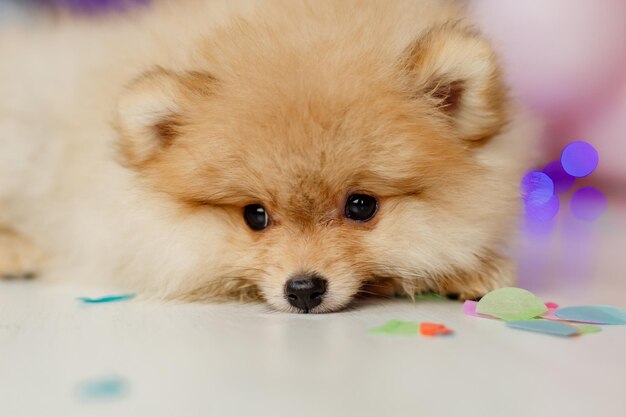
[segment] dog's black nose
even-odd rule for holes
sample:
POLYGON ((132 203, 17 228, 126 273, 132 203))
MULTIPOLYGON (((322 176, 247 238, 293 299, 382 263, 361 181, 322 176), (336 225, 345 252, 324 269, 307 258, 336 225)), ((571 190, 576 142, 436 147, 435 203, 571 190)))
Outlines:
POLYGON ((288 280, 285 287, 285 294, 291 305, 303 310, 308 313, 309 310, 321 304, 324 295, 326 291, 327 281, 318 275, 313 274, 311 275, 303 275, 297 276, 288 280))

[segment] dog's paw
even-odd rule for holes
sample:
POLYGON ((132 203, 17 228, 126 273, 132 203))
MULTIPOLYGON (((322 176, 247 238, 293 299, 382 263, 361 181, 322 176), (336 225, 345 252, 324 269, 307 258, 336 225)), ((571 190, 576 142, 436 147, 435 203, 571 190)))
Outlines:
POLYGON ((359 298, 367 298, 371 296, 387 298, 392 298, 398 295, 405 294, 399 280, 379 278, 379 279, 374 280, 363 283, 358 293, 359 298))
POLYGON ((441 294, 456 300, 478 300, 488 293, 496 289, 514 285, 515 270, 514 265, 509 259, 493 254, 487 257, 481 259, 481 266, 477 270, 461 272, 445 279, 442 286, 439 290, 441 294))
POLYGON ((8 279, 23 278, 27 279, 34 278, 39 271, 43 258, 42 253, 33 241, 7 228, 0 228, 0 279, 8 279))

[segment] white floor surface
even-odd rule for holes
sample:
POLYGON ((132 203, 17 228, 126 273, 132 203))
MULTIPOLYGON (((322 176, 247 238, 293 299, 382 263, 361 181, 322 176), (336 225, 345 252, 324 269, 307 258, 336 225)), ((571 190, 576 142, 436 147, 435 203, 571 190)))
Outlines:
MULTIPOLYGON (((325 315, 289 315, 272 312, 262 305, 178 305, 136 301, 96 305, 79 304, 74 297, 93 294, 77 288, 48 286, 35 282, 0 282, 0 417, 75 416, 214 416, 218 417, 265 416, 386 416, 609 417, 626 416, 626 359, 626 326, 605 326, 601 333, 572 338, 562 338, 506 328, 503 322, 464 316, 459 302, 446 301, 369 301, 348 311, 325 315), (397 336, 370 334, 367 330, 390 319, 441 322, 456 331, 451 337, 397 336), (127 390, 117 397, 97 400, 82 398, 79 390, 84 382, 112 376, 124 381, 127 390)), ((524 255, 532 268, 522 268, 520 280, 545 300, 555 301, 563 306, 600 303, 626 306, 624 217, 614 217, 610 228, 598 224, 578 242, 587 251, 565 250, 573 243, 571 234, 532 242, 524 255), (575 260, 562 255, 573 251, 575 260)))

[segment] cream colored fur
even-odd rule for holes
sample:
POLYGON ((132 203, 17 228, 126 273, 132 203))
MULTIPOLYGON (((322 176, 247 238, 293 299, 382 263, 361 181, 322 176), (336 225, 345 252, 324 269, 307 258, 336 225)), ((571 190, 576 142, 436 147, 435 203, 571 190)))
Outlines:
MULTIPOLYGON (((277 309, 292 310, 282 295, 285 279, 300 268, 313 267, 325 273, 330 282, 329 293, 319 312, 335 310, 348 304, 366 279, 392 278, 398 289, 456 292, 468 298, 513 281, 513 272, 501 252, 510 240, 518 208, 517 187, 533 132, 518 109, 505 102, 506 123, 499 125, 485 105, 482 86, 491 83, 491 52, 483 41, 443 38, 434 42, 453 44, 441 56, 424 44, 435 60, 420 72, 414 87, 423 96, 434 74, 457 74, 478 83, 462 101, 462 114, 449 126, 444 116, 433 116, 437 100, 420 103, 428 129, 438 126, 459 141, 479 139, 485 143, 451 146, 450 155, 469 155, 460 176, 472 173, 468 181, 446 179, 431 200, 388 198, 373 229, 356 232, 362 239, 353 257, 339 257, 330 243, 351 237, 322 228, 298 240, 297 222, 283 235, 273 236, 271 245, 260 242, 235 215, 210 204, 204 209, 185 208, 153 171, 143 171, 119 155, 120 137, 127 133, 132 146, 149 156, 157 146, 143 130, 167 113, 179 110, 178 96, 162 84, 144 94, 126 87, 141 74, 159 67, 173 73, 208 71, 251 106, 246 109, 226 101, 218 107, 226 113, 215 123, 222 123, 234 108, 248 115, 238 131, 256 132, 275 122, 258 115, 282 99, 274 90, 300 97, 326 89, 354 101, 369 93, 347 85, 341 76, 365 86, 370 69, 384 61, 390 64, 372 72, 382 80, 416 40, 438 26, 463 22, 461 10, 441 0, 364 1, 231 1, 162 1, 149 10, 97 20, 52 19, 36 27, 5 27, 0 29, 0 225, 6 238, 18 235, 32 240, 46 257, 30 266, 44 279, 105 283, 164 298, 214 299, 224 297, 256 298, 259 294, 277 309), (359 268, 372 272, 373 276, 357 275, 359 268), (220 30, 241 15, 244 20, 220 30), (359 61, 364 68, 346 70, 359 61), (316 85, 325 86, 315 91, 306 90, 316 85)), ((284 169, 283 176, 315 162, 293 150, 295 145, 268 138, 294 168, 284 169)), ((255 189, 254 181, 280 183, 281 177, 270 178, 276 159, 260 155, 256 168, 268 178, 249 179, 249 188, 255 189)), ((2 262, 4 241, 0 238, 0 273, 13 274, 9 261, 2 262)), ((215 133, 204 125, 193 132, 196 142, 215 133)), ((197 148, 192 157, 209 157, 206 149, 197 148)), ((402 166, 390 155, 388 169, 402 166)), ((168 162, 173 170, 190 162, 168 162)), ((291 123, 310 123, 300 116, 291 123)), ((234 168, 226 163, 221 168, 225 173, 234 168)), ((362 127, 362 137, 373 132, 362 127)))

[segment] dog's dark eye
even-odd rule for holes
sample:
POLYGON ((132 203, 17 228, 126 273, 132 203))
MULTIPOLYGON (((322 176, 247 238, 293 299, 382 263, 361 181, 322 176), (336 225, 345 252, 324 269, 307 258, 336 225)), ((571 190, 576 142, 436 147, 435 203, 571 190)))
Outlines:
POLYGON ((258 204, 252 204, 244 207, 244 218, 247 224, 252 230, 259 231, 265 229, 269 224, 269 217, 264 207, 258 204))
POLYGON ((364 222, 370 220, 376 213, 378 207, 378 203, 375 197, 363 194, 353 194, 348 197, 345 208, 345 216, 351 219, 364 222))

